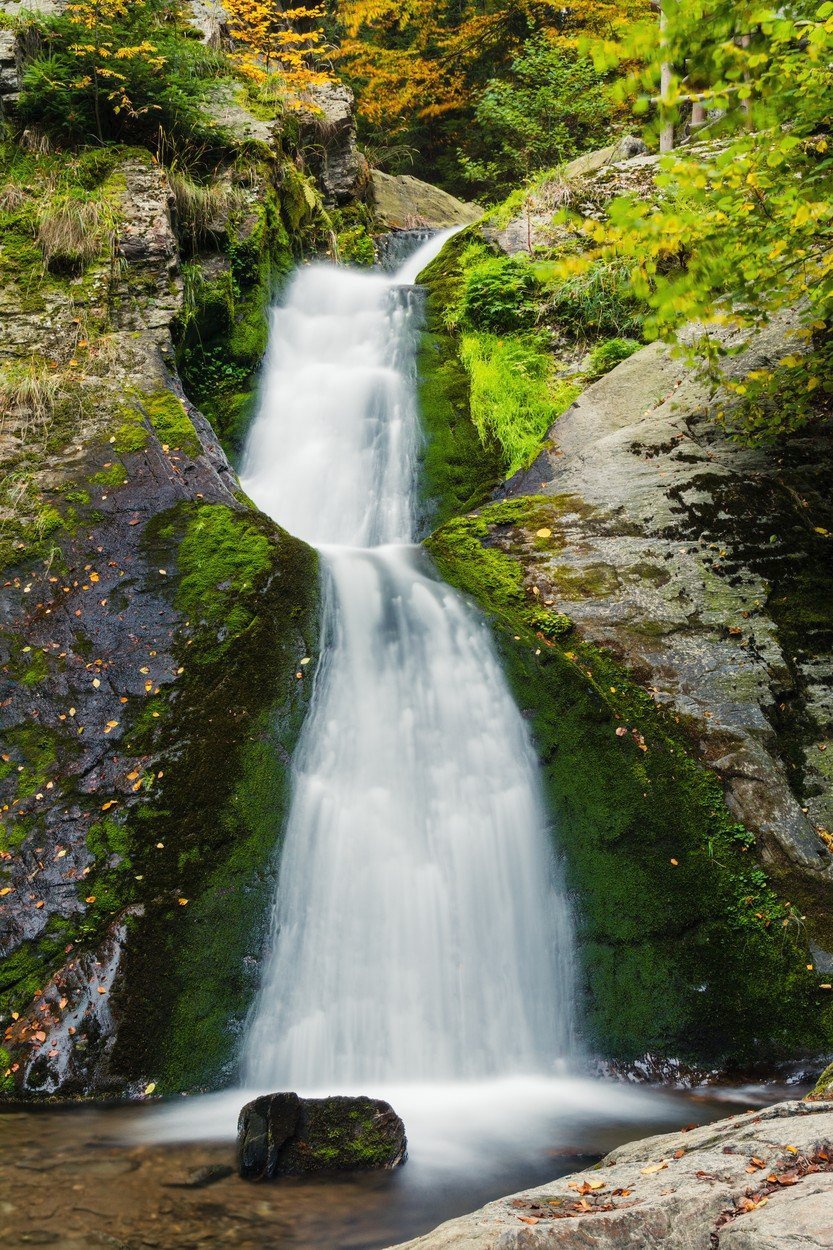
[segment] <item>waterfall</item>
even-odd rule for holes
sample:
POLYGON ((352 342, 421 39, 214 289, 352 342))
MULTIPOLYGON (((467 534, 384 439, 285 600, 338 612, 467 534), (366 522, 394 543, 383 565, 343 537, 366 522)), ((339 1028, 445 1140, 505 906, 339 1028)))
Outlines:
POLYGON ((310 708, 294 762, 294 783, 262 986, 249 1026, 243 1058, 245 1083, 258 1088, 333 1089, 400 1081, 438 1081, 549 1072, 570 1053, 573 1025, 572 930, 550 845, 533 746, 500 669, 486 624, 453 590, 436 580, 414 541, 416 484, 420 439, 415 364, 422 303, 415 277, 444 243, 447 232, 426 242, 393 276, 316 264, 299 270, 272 319, 261 406, 247 443, 242 476, 246 492, 283 527, 320 548, 322 573, 323 645, 310 708))

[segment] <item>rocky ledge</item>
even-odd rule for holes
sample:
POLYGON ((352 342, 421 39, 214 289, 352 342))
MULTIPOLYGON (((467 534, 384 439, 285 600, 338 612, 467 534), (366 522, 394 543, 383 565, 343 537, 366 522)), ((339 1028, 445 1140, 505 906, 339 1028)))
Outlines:
POLYGON ((833 1245, 833 1101, 812 1103, 787 1102, 688 1131, 653 1137, 619 1147, 588 1172, 566 1176, 548 1185, 498 1200, 469 1215, 452 1221, 407 1244, 408 1250, 598 1250, 632 1247, 644 1250, 785 1250, 812 1250, 833 1245))

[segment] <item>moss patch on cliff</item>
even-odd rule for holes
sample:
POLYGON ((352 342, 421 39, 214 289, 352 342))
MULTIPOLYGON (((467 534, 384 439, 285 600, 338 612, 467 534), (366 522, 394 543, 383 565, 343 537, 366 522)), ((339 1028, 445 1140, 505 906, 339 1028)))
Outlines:
POLYGON ((152 1075, 163 1091, 214 1087, 233 1077, 238 1034, 255 988, 279 842, 288 805, 290 756, 307 706, 312 666, 299 667, 300 659, 315 656, 317 625, 317 558, 314 551, 251 511, 219 505, 185 504, 155 520, 147 536, 150 563, 175 571, 170 592, 185 620, 177 649, 182 675, 173 694, 144 707, 130 737, 130 746, 150 760, 164 760, 160 783, 130 815, 127 833, 133 874, 140 876, 144 915, 133 919, 117 1010, 121 1021, 115 1057, 118 1070, 138 1078, 152 1075))
POLYGON ((751 854, 753 839, 729 814, 716 778, 690 758, 683 729, 664 714, 611 656, 569 637, 559 643, 538 626, 539 607, 524 583, 521 565, 505 550, 513 544, 534 541, 555 506, 552 500, 523 499, 485 509, 479 516, 458 520, 434 533, 427 546, 444 578, 470 595, 491 618, 507 677, 530 727, 540 757, 556 847, 563 853, 575 898, 585 991, 585 1017, 593 1046, 604 1055, 629 1060, 649 1051, 699 1062, 747 1063, 827 1047, 833 1032, 833 1009, 807 966, 806 942, 799 911, 780 902, 751 854))
POLYGON ((457 303, 463 279, 461 259, 469 232, 465 231, 452 239, 420 278, 426 288, 425 322, 418 362, 420 383, 420 410, 425 439, 421 460, 421 494, 424 511, 431 524, 439 524, 484 501, 503 478, 504 463, 500 445, 485 427, 479 431, 472 417, 470 377, 460 357, 459 336, 447 325, 446 310, 457 303))

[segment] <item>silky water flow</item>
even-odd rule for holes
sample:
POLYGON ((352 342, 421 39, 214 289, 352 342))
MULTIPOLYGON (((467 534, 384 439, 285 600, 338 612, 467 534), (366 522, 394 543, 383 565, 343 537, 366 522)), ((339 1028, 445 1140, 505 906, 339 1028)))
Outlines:
POLYGON ((300 269, 273 317, 260 409, 246 446, 241 480, 251 499, 285 528, 319 548, 322 573, 322 655, 310 709, 295 760, 295 777, 262 987, 249 1027, 244 1052, 245 1084, 262 1088, 329 1088, 406 1081, 442 1081, 549 1072, 572 1051, 574 1005, 571 921, 551 849, 532 744, 505 682, 485 623, 453 590, 435 579, 414 542, 420 432, 415 368, 422 295, 414 279, 442 247, 448 232, 431 238, 391 276, 318 264, 300 269))

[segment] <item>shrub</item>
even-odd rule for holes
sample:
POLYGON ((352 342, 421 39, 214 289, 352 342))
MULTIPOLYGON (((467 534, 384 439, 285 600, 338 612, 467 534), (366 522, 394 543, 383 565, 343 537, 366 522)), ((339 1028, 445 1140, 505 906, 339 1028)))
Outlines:
POLYGON ((499 333, 527 329, 534 325, 538 314, 538 283, 527 262, 517 257, 488 257, 467 271, 461 298, 461 313, 463 321, 473 329, 499 333))
POLYGON ((466 180, 489 195, 504 195, 537 171, 563 164, 582 152, 607 141, 613 110, 603 75, 597 72, 591 60, 554 47, 547 39, 532 39, 513 61, 508 76, 491 78, 479 99, 459 157, 466 180))
POLYGON ((623 361, 628 358, 642 346, 638 341, 628 338, 612 338, 598 344, 591 351, 587 376, 591 379, 599 379, 623 361))
POLYGON ((337 257, 341 262, 351 265, 366 267, 374 265, 376 261, 376 253, 373 240, 364 225, 357 225, 341 231, 336 235, 337 257))
POLYGON ((34 27, 40 51, 24 70, 19 108, 20 120, 28 127, 38 127, 61 142, 109 141, 116 140, 155 144, 160 130, 192 140, 202 134, 208 141, 219 142, 216 128, 201 111, 200 105, 218 76, 229 73, 226 59, 189 35, 187 25, 178 21, 177 6, 161 5, 155 0, 115 1, 110 9, 90 9, 92 25, 88 27, 82 5, 70 6, 63 15, 43 17, 28 13, 22 20, 28 30, 34 27))
POLYGON ((584 271, 557 282, 552 290, 547 303, 547 312, 565 333, 578 340, 608 337, 637 339, 642 337, 644 308, 632 290, 628 268, 623 263, 598 260, 584 271))

